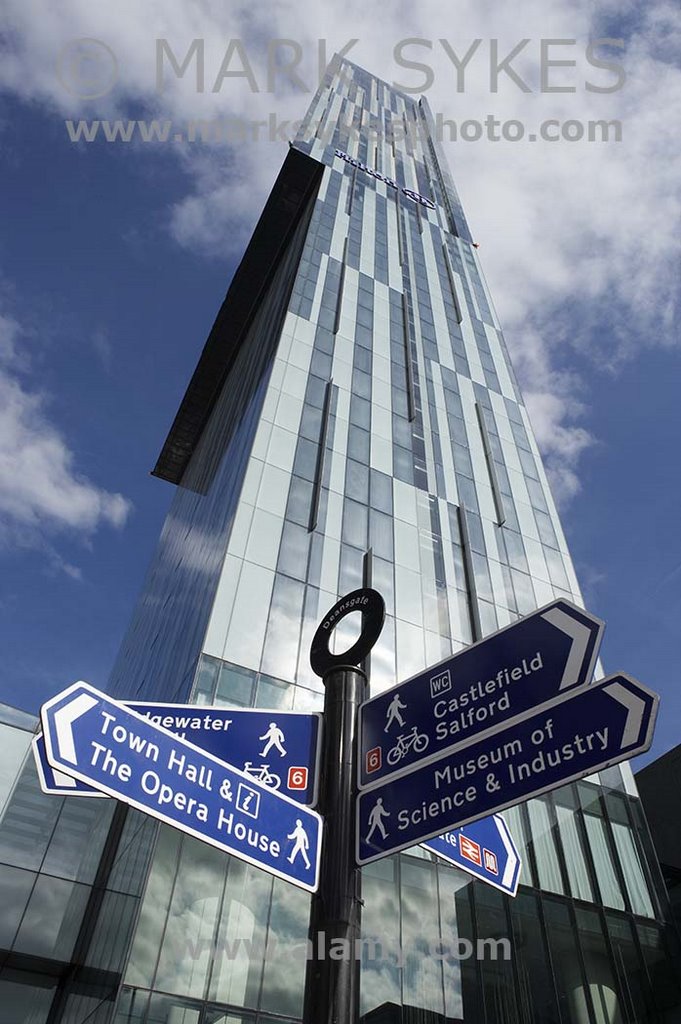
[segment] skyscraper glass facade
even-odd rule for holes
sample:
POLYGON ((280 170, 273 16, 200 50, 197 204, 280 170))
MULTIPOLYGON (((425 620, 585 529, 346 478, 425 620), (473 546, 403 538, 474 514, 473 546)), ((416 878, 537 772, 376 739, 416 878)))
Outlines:
MULTIPOLYGON (((308 665, 309 645, 318 620, 340 595, 368 582, 384 594, 387 625, 371 656, 371 690, 378 693, 561 595, 581 603, 579 588, 529 421, 453 182, 432 131, 429 108, 344 60, 332 65, 312 102, 228 294, 156 467, 156 474, 180 485, 109 686, 116 697, 304 710, 321 708, 323 687, 308 665)), ((0 1000, 13 1000, 11 1024, 255 1024, 301 1020, 310 898, 302 891, 109 800, 43 797, 20 742, 0 784, 0 889, 4 892, 0 1000)), ((368 944, 362 956, 361 1011, 366 1024, 457 1022, 469 1024, 626 1024, 680 1020, 678 939, 666 922, 666 898, 629 769, 625 765, 504 813, 524 859, 519 896, 513 901, 417 848, 363 869, 363 928, 368 944), (507 940, 496 959, 481 940, 507 940)), ((339 650, 354 638, 350 617, 336 630, 339 650)))

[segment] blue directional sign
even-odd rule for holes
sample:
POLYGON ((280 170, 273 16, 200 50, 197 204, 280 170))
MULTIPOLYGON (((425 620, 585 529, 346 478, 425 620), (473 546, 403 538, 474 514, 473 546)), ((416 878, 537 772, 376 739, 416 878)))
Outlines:
POLYGON ((81 681, 48 701, 40 711, 49 765, 203 841, 311 892, 317 891, 322 828, 322 820, 317 813, 266 786, 244 772, 224 762, 81 681))
POLYGON ((364 788, 404 770, 411 765, 458 745, 472 736, 504 722, 569 689, 588 683, 592 675, 604 626, 600 620, 562 598, 361 705, 360 710, 358 756, 358 785, 364 788))
POLYGON ((317 803, 321 726, 321 713, 215 707, 194 705, 131 703, 125 704, 147 719, 194 743, 202 749, 246 772, 250 776, 301 803, 313 806, 317 803))
POLYGON ((89 785, 53 768, 48 762, 43 733, 35 735, 32 741, 32 748, 41 790, 47 794, 54 795, 100 797, 107 796, 89 785))
MULTIPOLYGON (((265 785, 285 793, 297 802, 311 806, 316 805, 319 773, 321 714, 257 709, 230 709, 223 707, 135 702, 123 703, 149 720, 194 743, 203 750, 241 769, 265 785)), ((83 796, 102 795, 86 784, 53 770, 47 761, 43 738, 41 733, 34 741, 34 751, 41 787, 45 793, 83 796)))
POLYGON ((520 856, 505 822, 500 815, 493 815, 423 842, 421 845, 441 858, 513 897, 516 896, 522 864, 520 856))
POLYGON ((651 744, 659 697, 633 678, 619 674, 604 680, 572 690, 513 720, 463 742, 454 750, 438 754, 398 776, 360 792, 357 802, 357 860, 360 865, 409 847, 593 773, 647 750, 651 744))

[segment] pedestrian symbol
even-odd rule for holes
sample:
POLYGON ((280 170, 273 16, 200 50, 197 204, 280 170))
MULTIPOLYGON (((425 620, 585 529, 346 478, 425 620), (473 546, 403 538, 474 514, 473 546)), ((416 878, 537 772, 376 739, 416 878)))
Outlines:
POLYGON ((389 703, 386 713, 386 724, 384 730, 387 733, 393 723, 397 721, 400 727, 404 728, 405 722, 399 711, 406 710, 407 705, 400 701, 399 693, 397 693, 389 703))
POLYGON ((281 757, 286 756, 286 750, 284 746, 285 739, 283 731, 279 728, 275 722, 271 722, 266 733, 258 738, 261 740, 267 741, 265 747, 260 753, 260 757, 265 757, 273 746, 277 749, 281 757))
POLYGON ((379 797, 368 817, 368 822, 370 828, 365 840, 367 844, 377 827, 383 839, 387 838, 388 833, 383 823, 383 818, 390 818, 390 813, 385 810, 383 806, 383 800, 379 797))
POLYGON ((307 851, 309 847, 309 839, 300 819, 296 819, 296 824, 291 834, 287 835, 287 838, 295 840, 294 846, 292 851, 288 858, 289 863, 293 864, 298 854, 301 854, 307 868, 309 869, 310 865, 309 859, 307 855, 307 851))

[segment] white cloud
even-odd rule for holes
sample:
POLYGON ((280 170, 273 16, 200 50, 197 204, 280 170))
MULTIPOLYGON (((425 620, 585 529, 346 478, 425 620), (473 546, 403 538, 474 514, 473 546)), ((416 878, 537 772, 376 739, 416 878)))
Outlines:
POLYGON ((26 368, 27 361, 17 348, 21 327, 12 317, 0 316, 0 546, 29 547, 41 550, 54 570, 62 571, 75 578, 80 578, 80 570, 62 557, 49 540, 54 534, 69 531, 83 540, 88 538, 102 525, 122 528, 132 507, 124 496, 101 489, 77 471, 75 455, 58 429, 49 419, 45 396, 27 386, 16 370, 26 368))
MULTIPOLYGON (((172 0, 95 5, 87 0, 72 0, 56 7, 47 0, 7 0, 14 33, 0 79, 24 99, 41 102, 65 116, 105 117, 129 113, 131 101, 156 115, 176 119, 236 116, 256 120, 275 112, 280 119, 301 117, 312 96, 287 87, 268 93, 266 53, 269 38, 291 38, 301 43, 304 59, 300 73, 309 86, 314 87, 319 39, 325 39, 329 55, 353 37, 360 39, 348 56, 381 76, 417 85, 423 73, 396 65, 392 47, 407 36, 433 40, 432 49, 412 47, 410 57, 434 65, 436 81, 426 94, 432 109, 453 120, 518 119, 532 132, 544 119, 621 120, 622 142, 457 142, 444 145, 468 215, 554 484, 564 496, 577 491, 579 457, 589 446, 587 380, 638 355, 646 346, 675 344, 674 325, 678 318, 681 192, 681 152, 672 112, 681 108, 681 70, 673 63, 681 34, 681 11, 667 0, 655 0, 644 7, 607 0, 596 12, 589 0, 531 0, 522 7, 464 0, 454 7, 439 0, 425 0, 415 8, 368 5, 362 2, 264 3, 251 7, 172 0), (81 104, 58 83, 53 67, 64 44, 80 36, 103 39, 117 56, 120 78, 117 92, 104 99, 81 104), (621 58, 629 76, 622 89, 608 95, 585 90, 585 80, 601 85, 613 81, 610 73, 589 66, 583 55, 588 38, 616 35, 619 18, 629 33, 621 58), (162 96, 155 92, 155 38, 165 37, 180 59, 196 37, 205 40, 205 92, 198 94, 190 71, 180 80, 169 73, 162 96), (575 47, 554 47, 554 58, 576 58, 577 68, 554 69, 554 82, 576 84, 575 93, 538 94, 539 39, 578 39, 575 47), (535 90, 528 95, 502 75, 498 92, 490 92, 490 39, 497 38, 502 56, 526 36, 530 41, 513 65, 535 90), (254 93, 244 78, 224 78, 220 91, 211 92, 230 39, 240 38, 260 88, 254 93), (439 39, 446 39, 460 56, 475 38, 483 40, 467 68, 464 93, 456 93, 456 72, 439 39), (563 367, 581 365, 581 378, 563 367)), ((285 144, 247 142, 229 147, 167 146, 168 159, 180 159, 191 180, 188 194, 169 211, 169 229, 178 243, 210 254, 240 252, 284 156, 285 144)))

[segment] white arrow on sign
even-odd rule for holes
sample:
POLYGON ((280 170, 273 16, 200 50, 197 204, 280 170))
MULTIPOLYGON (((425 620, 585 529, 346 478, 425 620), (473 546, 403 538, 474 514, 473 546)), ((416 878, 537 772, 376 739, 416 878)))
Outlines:
POLYGON ((494 816, 499 834, 507 854, 507 860, 505 869, 502 878, 502 883, 506 888, 510 887, 512 882, 518 861, 514 845, 504 819, 497 815, 494 816))
POLYGON ((573 643, 567 660, 559 687, 559 691, 575 685, 579 680, 582 667, 585 661, 587 648, 592 636, 592 629, 583 623, 568 615, 559 608, 553 608, 543 614, 542 618, 558 629, 572 638, 573 643))
POLYGON ((621 746, 626 747, 635 742, 638 738, 646 706, 645 701, 619 683, 613 683, 612 685, 605 687, 605 691, 615 700, 622 704, 628 712, 622 735, 621 746))
POLYGON ((93 697, 87 694, 81 694, 63 708, 54 713, 54 719, 55 733, 61 758, 74 765, 78 764, 75 748, 72 727, 73 723, 97 705, 98 701, 93 697))

